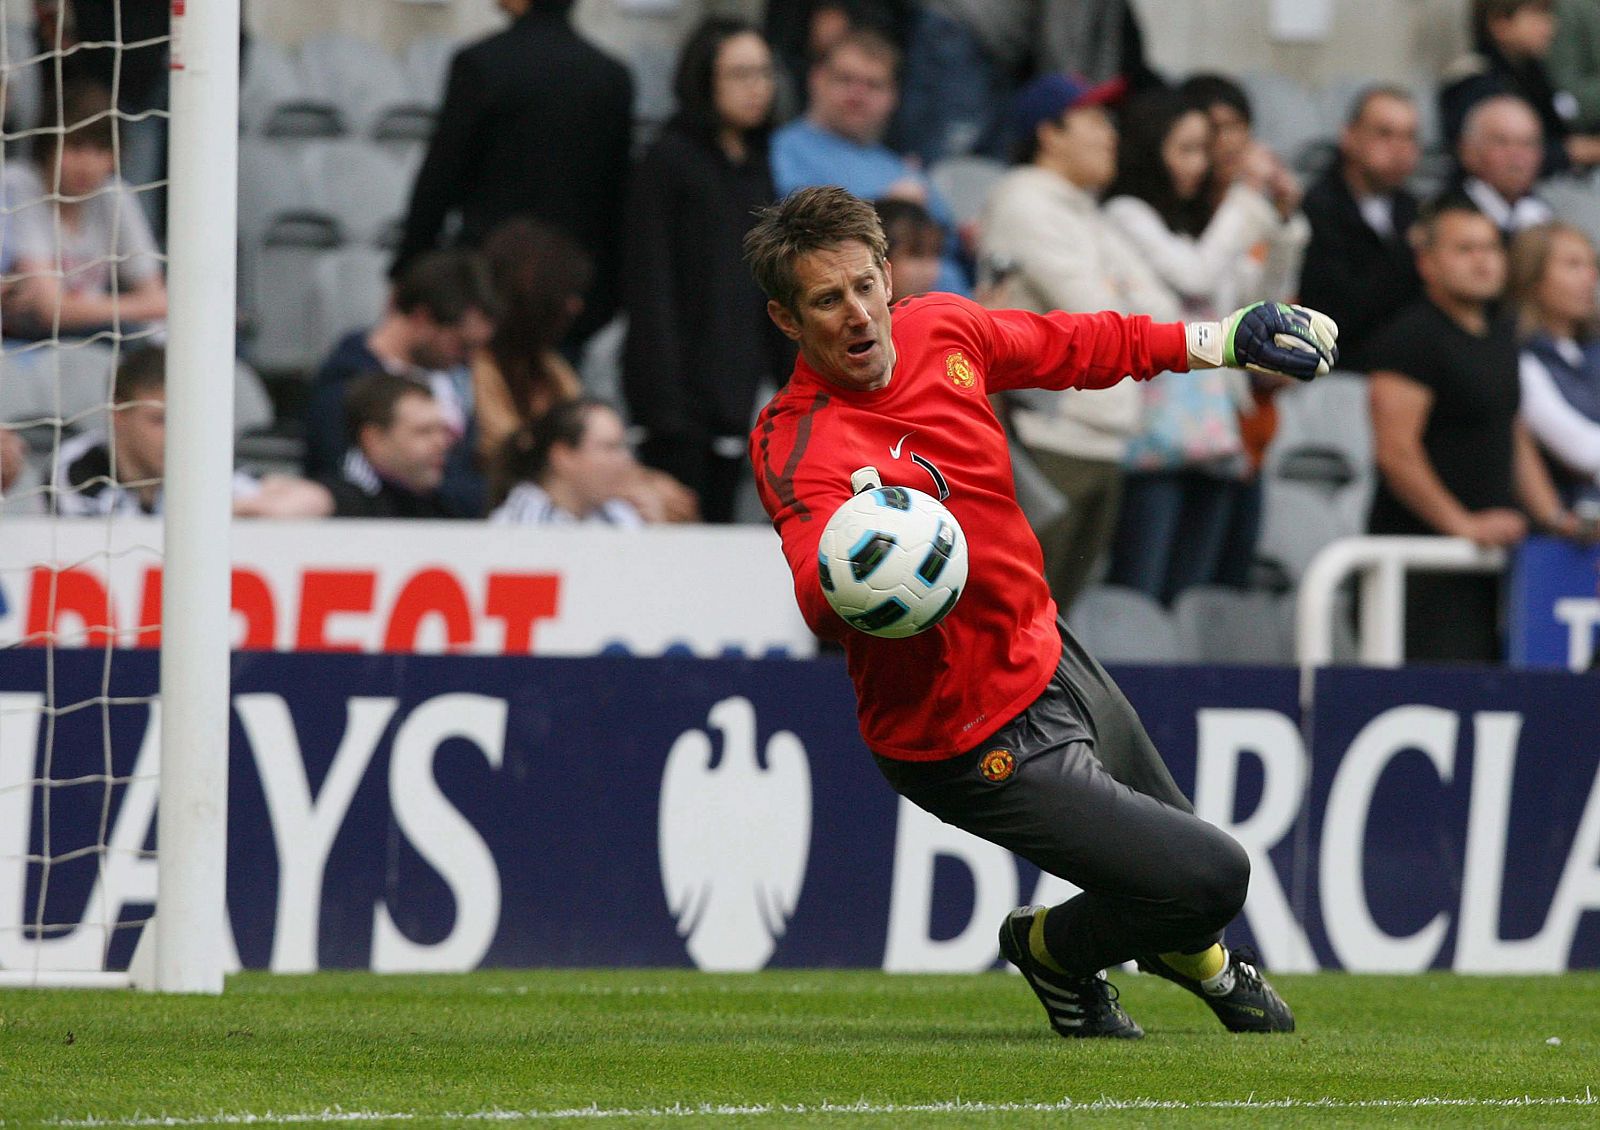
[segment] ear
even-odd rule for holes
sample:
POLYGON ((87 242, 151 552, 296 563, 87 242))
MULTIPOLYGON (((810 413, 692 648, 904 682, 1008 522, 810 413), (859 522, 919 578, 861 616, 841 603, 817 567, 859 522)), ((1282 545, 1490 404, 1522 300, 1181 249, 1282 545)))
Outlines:
POLYGON ((801 328, 798 320, 788 308, 776 300, 770 298, 767 304, 767 311, 771 319, 789 340, 799 342, 801 335, 801 328))
POLYGON ((1035 148, 1040 154, 1047 150, 1049 138, 1060 133, 1063 127, 1059 121, 1054 119, 1047 119, 1035 125, 1035 148))
POLYGON ((882 265, 882 269, 884 278, 885 301, 892 304, 894 296, 892 277, 892 264, 886 257, 882 265))

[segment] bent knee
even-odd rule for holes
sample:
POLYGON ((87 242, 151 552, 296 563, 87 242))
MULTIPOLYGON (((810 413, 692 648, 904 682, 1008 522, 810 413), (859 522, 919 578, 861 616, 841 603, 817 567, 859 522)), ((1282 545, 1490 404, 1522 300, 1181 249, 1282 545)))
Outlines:
POLYGON ((1231 837, 1218 830, 1203 851, 1196 853, 1196 866, 1191 873, 1191 879, 1184 896, 1196 918, 1204 923, 1204 930, 1219 930, 1238 915, 1243 908, 1248 892, 1251 866, 1248 853, 1231 837))

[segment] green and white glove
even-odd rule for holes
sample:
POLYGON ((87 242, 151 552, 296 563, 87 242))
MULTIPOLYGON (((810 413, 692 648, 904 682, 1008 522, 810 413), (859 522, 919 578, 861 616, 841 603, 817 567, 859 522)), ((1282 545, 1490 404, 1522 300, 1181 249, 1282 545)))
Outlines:
POLYGON ((1258 302, 1234 312, 1219 322, 1188 323, 1185 328, 1191 368, 1231 367, 1306 380, 1328 373, 1337 362, 1337 325, 1325 314, 1302 306, 1279 303, 1258 302))

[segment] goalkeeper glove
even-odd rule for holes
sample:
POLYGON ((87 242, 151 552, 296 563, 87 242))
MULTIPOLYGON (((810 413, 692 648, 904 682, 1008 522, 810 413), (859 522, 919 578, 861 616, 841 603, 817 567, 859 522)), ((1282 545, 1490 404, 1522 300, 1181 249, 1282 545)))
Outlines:
POLYGON ((1337 360, 1337 325, 1323 313, 1301 306, 1261 301, 1228 315, 1222 322, 1189 323, 1185 328, 1191 368, 1233 367, 1306 380, 1329 372, 1337 360))

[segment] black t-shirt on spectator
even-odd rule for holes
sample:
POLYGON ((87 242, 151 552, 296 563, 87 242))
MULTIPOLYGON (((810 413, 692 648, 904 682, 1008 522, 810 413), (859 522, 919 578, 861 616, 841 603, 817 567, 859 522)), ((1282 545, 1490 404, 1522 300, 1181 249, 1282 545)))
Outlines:
MULTIPOLYGON (((1406 309, 1377 336, 1369 351, 1370 370, 1397 372, 1426 387, 1434 397, 1422 438, 1423 446, 1443 485, 1469 510, 1516 506, 1513 481, 1513 431, 1520 398, 1516 337, 1510 320, 1495 319, 1482 337, 1468 332, 1426 298, 1406 309)), ((1368 523, 1373 534, 1438 534, 1395 497, 1380 478, 1368 523)))

